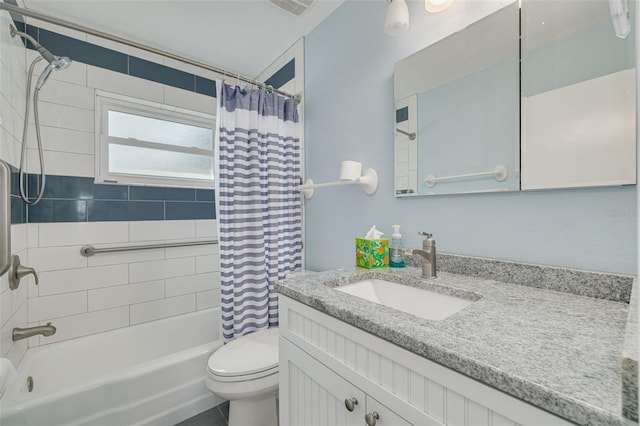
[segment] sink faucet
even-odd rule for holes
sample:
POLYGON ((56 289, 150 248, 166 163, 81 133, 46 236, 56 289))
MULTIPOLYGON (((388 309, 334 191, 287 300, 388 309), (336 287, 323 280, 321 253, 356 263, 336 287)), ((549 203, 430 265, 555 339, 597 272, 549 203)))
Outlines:
POLYGON ((436 244, 434 239, 432 239, 432 234, 421 231, 418 234, 426 237, 423 243, 423 250, 415 249, 405 249, 405 254, 410 255, 419 255, 422 259, 422 277, 431 279, 433 278, 437 278, 436 267, 436 244))
POLYGON ((56 334, 56 327, 52 326, 50 321, 46 326, 37 326, 26 328, 13 328, 12 336, 12 340, 16 341, 31 337, 40 334, 44 336, 50 336, 56 334))

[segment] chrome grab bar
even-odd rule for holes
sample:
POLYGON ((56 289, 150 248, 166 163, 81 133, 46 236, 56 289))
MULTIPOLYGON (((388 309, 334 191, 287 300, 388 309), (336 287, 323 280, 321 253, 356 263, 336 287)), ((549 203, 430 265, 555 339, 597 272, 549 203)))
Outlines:
POLYGON ((0 276, 7 272, 11 265, 11 170, 8 164, 0 159, 0 276))
POLYGON ((203 240, 199 241, 178 242, 170 243, 165 243, 151 244, 132 246, 124 246, 101 248, 96 248, 91 245, 85 245, 80 250, 81 255, 85 257, 90 257, 95 254, 125 251, 144 250, 150 249, 165 248, 181 247, 205 245, 218 244, 218 240, 203 240))

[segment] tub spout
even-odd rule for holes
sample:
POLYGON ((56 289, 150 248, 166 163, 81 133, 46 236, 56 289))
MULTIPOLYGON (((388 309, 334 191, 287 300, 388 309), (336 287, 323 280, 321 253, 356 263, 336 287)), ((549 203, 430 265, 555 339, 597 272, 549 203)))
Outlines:
POLYGON ((16 341, 31 337, 39 334, 45 336, 50 336, 56 334, 56 327, 52 326, 50 321, 46 326, 38 326, 26 328, 13 328, 12 336, 12 340, 16 341))

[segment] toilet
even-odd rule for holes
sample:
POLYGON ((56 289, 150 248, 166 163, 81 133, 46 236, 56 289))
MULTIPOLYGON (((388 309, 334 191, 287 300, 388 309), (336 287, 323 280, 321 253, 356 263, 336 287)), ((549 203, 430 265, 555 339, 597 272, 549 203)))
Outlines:
POLYGON ((245 426, 249 425, 278 426, 278 420, 276 398, 278 390, 278 364, 279 360, 278 343, 278 328, 272 328, 245 335, 230 342, 212 354, 208 361, 206 385, 209 390, 221 397, 230 401, 229 410, 229 426, 245 426))

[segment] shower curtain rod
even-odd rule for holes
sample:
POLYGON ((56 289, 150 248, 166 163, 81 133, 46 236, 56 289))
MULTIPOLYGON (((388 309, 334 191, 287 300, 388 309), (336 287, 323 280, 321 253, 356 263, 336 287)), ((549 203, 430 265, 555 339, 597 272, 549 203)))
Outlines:
POLYGON ((126 45, 169 58, 229 77, 235 78, 246 83, 262 88, 295 100, 300 102, 300 95, 293 95, 273 88, 262 83, 244 76, 194 60, 133 41, 103 32, 32 10, 23 8, 5 3, 0 0, 0 10, 5 10, 12 13, 29 17, 67 28, 79 31, 126 45))

